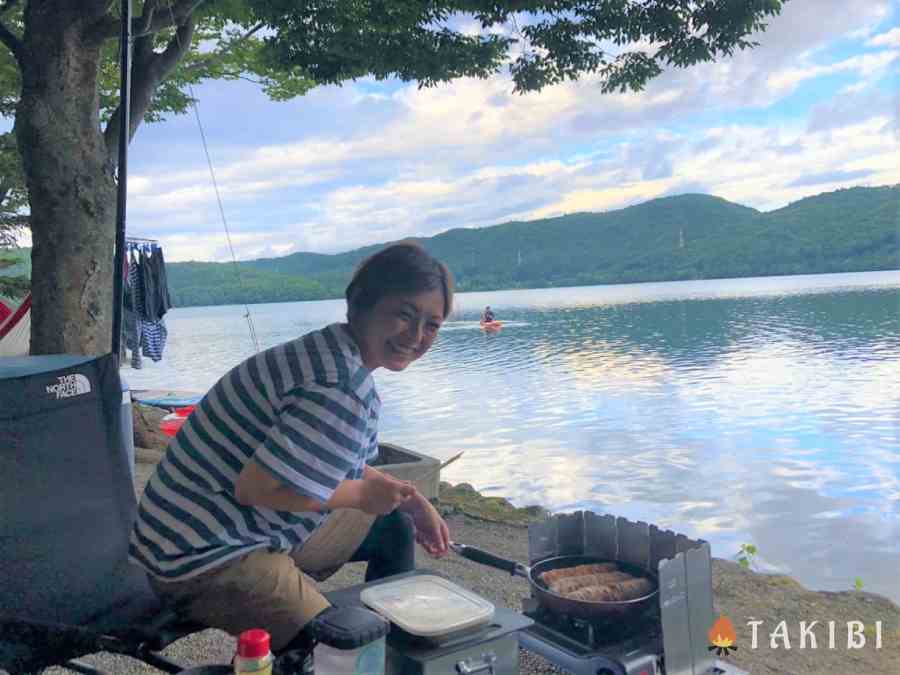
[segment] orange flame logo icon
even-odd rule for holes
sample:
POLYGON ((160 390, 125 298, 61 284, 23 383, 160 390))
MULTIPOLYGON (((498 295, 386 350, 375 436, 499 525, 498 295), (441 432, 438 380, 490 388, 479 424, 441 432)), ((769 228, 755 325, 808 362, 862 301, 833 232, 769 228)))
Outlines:
POLYGON ((721 656, 725 656, 729 654, 730 650, 736 650, 736 634, 732 623, 728 617, 724 616, 720 616, 711 627, 708 632, 708 636, 710 643, 709 651, 714 651, 721 656))

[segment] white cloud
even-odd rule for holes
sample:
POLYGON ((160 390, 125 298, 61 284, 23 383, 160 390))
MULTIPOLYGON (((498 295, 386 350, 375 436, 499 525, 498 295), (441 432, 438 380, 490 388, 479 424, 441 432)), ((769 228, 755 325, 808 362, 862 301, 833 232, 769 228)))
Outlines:
POLYGON ((768 79, 768 86, 781 96, 791 92, 802 82, 806 80, 841 73, 852 72, 864 77, 872 77, 884 72, 900 54, 900 51, 891 50, 877 53, 855 56, 836 63, 825 65, 814 65, 786 70, 772 74, 768 79))
POLYGON ((900 47, 900 26, 884 33, 875 36, 868 40, 867 39, 866 45, 872 47, 900 47))
MULTIPOLYGON (((743 122, 733 116, 774 106, 804 82, 838 73, 854 74, 864 79, 844 87, 833 100, 852 102, 896 64, 897 48, 829 60, 826 46, 856 30, 864 41, 884 17, 889 3, 869 0, 823 0, 817 3, 789 3, 759 40, 762 46, 725 61, 665 73, 641 93, 602 95, 593 76, 523 96, 513 95, 509 77, 461 80, 426 90, 409 84, 373 91, 373 80, 320 90, 292 104, 297 111, 310 104, 331 118, 327 130, 309 131, 300 123, 294 139, 214 150, 217 180, 230 225, 243 237, 236 245, 239 258, 295 250, 335 251, 416 234, 428 236, 453 227, 467 227, 581 211, 617 208, 692 186, 759 208, 774 208, 811 193, 847 183, 791 184, 802 177, 857 176, 856 183, 900 182, 896 165, 898 142, 882 102, 869 93, 860 111, 818 109, 820 120, 810 126, 795 113, 770 126, 743 122), (380 115, 371 125, 340 123, 341 118, 366 116, 374 110, 380 115)), ((177 259, 222 256, 220 219, 207 168, 198 164, 175 171, 155 171, 130 178, 130 221, 170 237, 190 232, 189 241, 170 239, 185 249, 177 259)), ((886 48, 893 30, 868 39, 886 48)))
MULTIPOLYGON (((703 185, 708 192, 763 209, 776 208, 808 194, 847 185, 846 175, 860 175, 855 184, 900 183, 900 168, 896 161, 900 145, 891 131, 888 117, 876 116, 855 124, 814 132, 806 131, 802 122, 774 130, 765 126, 733 125, 709 129, 698 138, 691 132, 634 139, 620 144, 613 154, 568 162, 550 158, 512 166, 490 162, 464 169, 428 162, 425 170, 407 172, 404 177, 371 185, 336 186, 304 204, 314 214, 307 221, 256 231, 265 224, 243 216, 254 235, 238 240, 239 258, 261 255, 266 246, 295 250, 337 251, 413 235, 429 236, 452 227, 481 226, 509 220, 550 217, 572 212, 610 210, 674 192, 684 185, 703 185), (635 158, 644 156, 669 163, 671 171, 655 179, 644 179, 635 158), (840 169, 831 183, 826 179, 816 186, 792 185, 798 178, 820 174, 828 168, 840 169)), ((202 258, 201 249, 210 250, 217 238, 195 233, 186 249, 176 239, 171 240, 179 259, 202 258)), ((198 214, 192 207, 174 221, 186 224, 198 214)), ((211 208, 206 215, 212 232, 221 231, 211 208)), ((196 199, 202 191, 200 187, 181 191, 186 198, 196 199)), ((229 192, 228 204, 234 205, 242 194, 229 192)), ((244 189, 251 194, 257 183, 250 182, 244 189)))

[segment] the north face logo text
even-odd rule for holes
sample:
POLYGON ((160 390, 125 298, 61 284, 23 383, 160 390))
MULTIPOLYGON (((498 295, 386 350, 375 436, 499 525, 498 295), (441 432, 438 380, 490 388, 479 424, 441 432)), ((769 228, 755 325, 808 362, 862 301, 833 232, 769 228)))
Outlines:
POLYGON ((86 376, 81 374, 73 374, 57 377, 57 384, 48 385, 46 388, 48 394, 55 394, 56 398, 60 399, 85 394, 91 392, 91 386, 90 382, 86 376))

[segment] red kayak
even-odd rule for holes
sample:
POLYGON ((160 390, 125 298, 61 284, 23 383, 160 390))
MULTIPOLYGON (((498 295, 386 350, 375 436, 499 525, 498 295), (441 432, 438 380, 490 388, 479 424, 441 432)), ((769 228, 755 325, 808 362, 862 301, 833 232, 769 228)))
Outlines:
POLYGON ((480 325, 481 329, 487 332, 498 332, 502 327, 502 322, 497 320, 486 322, 481 320, 480 325))
POLYGON ((183 424, 194 410, 194 404, 189 406, 179 407, 173 412, 162 418, 160 422, 160 430, 168 436, 174 437, 180 429, 183 424))

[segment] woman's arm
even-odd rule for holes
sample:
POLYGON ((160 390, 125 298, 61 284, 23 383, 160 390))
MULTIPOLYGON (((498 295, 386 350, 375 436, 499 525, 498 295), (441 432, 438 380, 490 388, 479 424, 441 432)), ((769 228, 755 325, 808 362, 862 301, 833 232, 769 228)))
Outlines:
POLYGON ((324 503, 319 500, 301 495, 295 490, 280 481, 251 458, 242 469, 235 484, 235 496, 238 502, 246 506, 258 506, 280 511, 297 512, 318 512, 326 509, 345 508, 360 508, 360 480, 344 480, 337 487, 328 502, 324 503))
POLYGON ((435 557, 441 557, 449 551, 450 537, 449 528, 440 514, 426 497, 416 490, 414 494, 396 508, 412 516, 416 530, 416 541, 422 545, 429 554, 435 557))
POLYGON ((348 508, 361 510, 367 513, 378 515, 389 513, 416 493, 414 486, 405 482, 399 481, 367 466, 362 479, 351 479, 340 482, 331 497, 324 504, 319 500, 301 495, 295 490, 280 481, 251 458, 242 469, 235 484, 235 497, 241 505, 265 507, 275 510, 294 512, 317 512, 327 509, 348 508))

